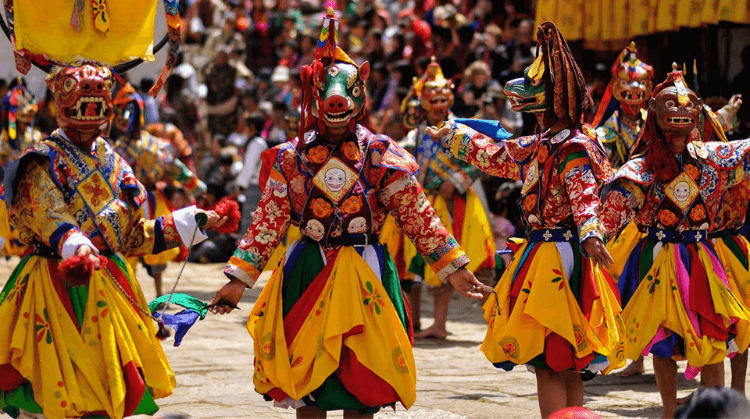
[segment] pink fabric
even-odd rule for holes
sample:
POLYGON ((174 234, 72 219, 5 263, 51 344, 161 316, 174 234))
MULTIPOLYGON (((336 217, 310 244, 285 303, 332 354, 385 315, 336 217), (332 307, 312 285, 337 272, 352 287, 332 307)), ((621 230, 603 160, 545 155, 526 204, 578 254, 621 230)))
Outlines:
MULTIPOLYGON (((682 261, 678 246, 673 246, 674 250, 676 280, 684 308, 693 327, 699 337, 702 337, 697 315, 690 307, 690 277, 688 272, 682 261)), ((694 263, 699 263, 699 261, 694 261, 694 263)))

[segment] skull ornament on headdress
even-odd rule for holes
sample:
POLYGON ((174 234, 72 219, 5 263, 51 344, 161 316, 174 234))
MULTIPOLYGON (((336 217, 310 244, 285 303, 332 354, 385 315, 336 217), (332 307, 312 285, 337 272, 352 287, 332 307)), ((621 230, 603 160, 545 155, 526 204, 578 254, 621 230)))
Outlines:
POLYGON ((90 136, 108 135, 112 108, 111 90, 114 83, 112 72, 108 68, 85 64, 78 66, 56 66, 47 78, 47 85, 52 92, 58 111, 57 120, 58 124, 73 142, 88 141, 90 136))
POLYGON ((329 8, 324 20, 313 63, 302 67, 301 72, 302 87, 301 102, 300 138, 304 138, 304 132, 317 127, 319 133, 323 135, 330 129, 338 129, 347 128, 353 132, 357 121, 361 116, 366 100, 365 82, 370 74, 370 64, 366 62, 359 66, 342 50, 336 46, 338 31, 338 23, 333 9, 329 8))
POLYGON ((559 118, 569 117, 573 122, 580 122, 584 110, 592 107, 593 101, 586 89, 585 82, 581 72, 574 60, 569 48, 562 35, 552 22, 544 22, 537 28, 537 58, 524 72, 524 77, 508 81, 505 86, 504 90, 510 101, 513 110, 519 112, 544 113, 543 126, 548 127, 553 126, 559 118))
POLYGON ((635 119, 640 109, 645 108, 652 91, 654 69, 649 65, 644 63, 636 57, 635 43, 631 42, 629 46, 623 49, 611 69, 612 79, 608 86, 593 122, 593 126, 598 126, 601 121, 606 121, 618 107, 632 119, 635 119))

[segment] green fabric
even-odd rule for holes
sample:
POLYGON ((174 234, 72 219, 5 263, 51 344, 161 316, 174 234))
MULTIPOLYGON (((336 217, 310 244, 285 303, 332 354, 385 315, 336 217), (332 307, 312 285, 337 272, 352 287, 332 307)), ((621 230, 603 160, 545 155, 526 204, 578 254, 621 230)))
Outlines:
POLYGON ((324 411, 337 410, 356 410, 363 414, 373 414, 379 411, 381 407, 367 407, 360 402, 350 393, 349 393, 335 374, 330 376, 320 388, 314 392, 313 396, 316 398, 316 407, 324 411))
POLYGON ((645 243, 641 252, 640 262, 639 269, 639 279, 642 280, 647 275, 653 264, 654 259, 653 256, 653 252, 654 248, 658 242, 650 240, 645 243))
POLYGON ((42 413, 42 408, 35 402, 31 383, 27 382, 13 390, 8 392, 0 391, 0 406, 4 411, 11 410, 11 411, 19 409, 32 413, 42 413))
POLYGON ((745 269, 748 270, 748 259, 737 242, 728 231, 727 234, 722 235, 721 238, 733 254, 742 264, 745 269))
POLYGON ((14 287, 15 283, 30 257, 31 256, 27 256, 21 260, 21 261, 14 270, 5 286, 0 294, 0 304, 2 304, 7 297, 10 292, 14 287))
MULTIPOLYGON (((289 276, 284 278, 282 289, 283 315, 286 316, 317 276, 325 267, 319 247, 315 244, 309 244, 301 252, 290 272, 289 276)), ((334 374, 327 378, 323 384, 311 394, 315 400, 316 407, 322 410, 357 410, 364 414, 376 413, 381 407, 368 407, 360 402, 348 391, 334 374)), ((383 248, 385 262, 382 283, 405 329, 409 327, 407 311, 395 265, 392 258, 385 248, 383 248)))
MULTIPOLYGON (((200 314, 200 319, 203 320, 208 312, 208 304, 192 296, 181 293, 173 293, 170 302, 184 308, 192 310, 200 314)), ((152 314, 156 312, 160 304, 165 303, 169 300, 171 294, 165 294, 148 303, 148 305, 152 314)))
POLYGON ((290 271, 289 278, 284 278, 282 289, 282 294, 283 314, 285 318, 292 308, 301 297, 304 292, 312 283, 325 266, 321 252, 317 244, 308 244, 301 252, 296 260, 294 265, 290 271))
POLYGON ((156 413, 159 409, 154 400, 152 392, 150 387, 146 387, 145 393, 141 401, 135 410, 133 415, 152 415, 156 413))
POLYGON ((88 292, 88 286, 79 286, 77 287, 72 287, 68 289, 68 294, 78 323, 78 327, 82 327, 85 316, 85 312, 87 300, 88 292))
POLYGON ((423 278, 425 274, 425 262, 421 254, 417 253, 417 254, 410 262, 408 269, 411 272, 423 278))
POLYGON ((588 158, 588 156, 586 152, 574 152, 576 153, 571 153, 567 155, 565 159, 560 163, 559 168, 559 172, 562 174, 566 164, 571 161, 575 159, 582 158, 588 158))

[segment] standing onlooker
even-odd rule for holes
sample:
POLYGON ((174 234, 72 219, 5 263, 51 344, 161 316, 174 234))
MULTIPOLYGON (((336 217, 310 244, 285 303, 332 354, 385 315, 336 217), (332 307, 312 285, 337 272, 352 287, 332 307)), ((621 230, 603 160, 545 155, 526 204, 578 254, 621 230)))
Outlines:
POLYGON ((243 206, 242 213, 243 213, 240 231, 245 231, 248 227, 252 219, 252 215, 256 208, 262 194, 259 185, 259 178, 262 161, 261 154, 268 149, 268 144, 260 135, 265 122, 261 114, 255 113, 246 118, 247 135, 249 139, 244 146, 244 156, 242 168, 234 182, 237 187, 244 191, 245 199, 243 206))
POLYGON ((140 93, 144 103, 144 121, 146 125, 159 122, 159 108, 158 103, 155 98, 150 95, 149 90, 154 86, 154 80, 150 78, 143 78, 140 83, 140 93))
POLYGON ((208 89, 206 98, 208 118, 208 129, 211 134, 221 133, 227 135, 231 133, 233 129, 239 102, 239 98, 235 90, 235 81, 237 77, 237 70, 229 61, 229 55, 230 51, 228 45, 220 45, 217 53, 213 61, 203 71, 205 83, 208 89))

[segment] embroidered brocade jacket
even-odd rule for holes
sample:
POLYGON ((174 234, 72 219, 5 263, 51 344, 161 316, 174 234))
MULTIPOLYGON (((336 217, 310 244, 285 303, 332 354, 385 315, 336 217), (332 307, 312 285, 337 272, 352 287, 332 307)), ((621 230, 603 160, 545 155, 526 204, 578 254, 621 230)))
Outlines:
POLYGON ((602 142, 607 150, 610 163, 613 167, 618 168, 624 163, 628 161, 632 148, 644 124, 646 110, 640 111, 641 117, 636 120, 632 120, 628 117, 624 115, 620 116, 623 110, 617 108, 613 113, 603 124, 596 128, 596 132, 602 142))
POLYGON ((601 207, 599 193, 601 186, 614 175, 604 152, 597 140, 593 129, 585 125, 579 125, 571 129, 565 129, 553 136, 546 133, 540 136, 526 136, 495 144, 492 139, 462 124, 453 123, 453 132, 445 141, 454 156, 477 167, 488 175, 523 181, 521 200, 523 218, 527 226, 532 229, 557 228, 577 228, 581 242, 591 237, 603 238, 603 233, 598 215, 601 207))
POLYGON ((66 239, 75 233, 82 233, 104 254, 117 252, 130 256, 156 253, 183 244, 171 214, 151 221, 143 218, 141 206, 145 200, 146 192, 127 164, 103 138, 97 138, 91 151, 85 151, 65 139, 58 130, 45 140, 28 149, 21 157, 10 165, 6 175, 4 189, 11 225, 18 230, 20 241, 26 244, 41 245, 60 255, 66 239))
POLYGON ((632 219, 641 230, 652 228, 683 232, 693 230, 712 230, 727 222, 726 213, 719 218, 720 210, 724 208, 723 200, 736 198, 727 195, 733 186, 743 183, 750 175, 750 139, 725 143, 711 142, 697 146, 692 143, 688 144, 684 153, 680 156, 682 172, 674 179, 666 183, 656 180, 651 172, 646 171, 643 157, 635 157, 618 170, 610 192, 606 195, 602 221, 608 238, 615 237, 632 219))
POLYGON ((175 180, 181 184, 190 194, 197 195, 206 191, 206 185, 179 159, 175 155, 172 145, 167 141, 151 134, 147 131, 142 131, 140 138, 127 141, 118 141, 115 145, 115 149, 130 165, 138 180, 151 189, 158 181, 168 178, 175 180))
POLYGON ((267 179, 262 197, 253 218, 253 222, 226 268, 224 273, 252 285, 263 270, 268 260, 285 235, 290 224, 299 226, 303 236, 319 242, 325 249, 329 240, 349 235, 378 234, 388 213, 394 216, 403 230, 438 275, 444 278, 467 264, 469 260, 456 241, 440 223, 414 175, 419 169, 412 156, 387 136, 375 135, 358 124, 355 134, 339 143, 326 143, 312 131, 306 134, 304 144, 296 145, 287 142, 266 152, 261 177, 267 179), (272 166, 267 164, 272 157, 272 166))
POLYGON ((402 145, 414 154, 420 169, 416 177, 427 193, 437 193, 444 181, 450 181, 459 193, 463 194, 480 175, 480 171, 472 165, 457 159, 445 151, 438 140, 432 139, 425 131, 427 125, 423 122, 408 133, 406 138, 402 145))

